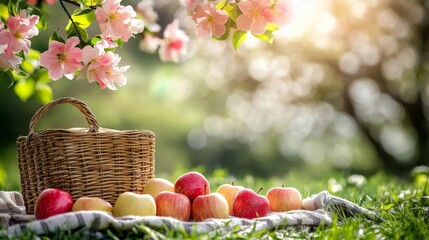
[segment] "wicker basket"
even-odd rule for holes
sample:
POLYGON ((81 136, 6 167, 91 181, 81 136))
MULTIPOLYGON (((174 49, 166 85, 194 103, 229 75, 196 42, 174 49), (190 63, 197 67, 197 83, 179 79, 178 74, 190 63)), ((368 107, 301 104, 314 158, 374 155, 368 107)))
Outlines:
POLYGON ((155 161, 154 157, 155 149, 155 136, 153 132, 145 130, 132 130, 120 131, 108 129, 100 129, 94 115, 85 103, 73 98, 62 98, 53 101, 40 108, 31 119, 28 136, 19 136, 17 140, 17 147, 22 193, 24 197, 27 213, 33 213, 36 200, 41 191, 47 188, 54 187, 62 189, 70 193, 75 200, 82 196, 100 197, 113 204, 118 195, 126 191, 141 193, 147 181, 154 177, 155 161), (34 133, 35 126, 41 116, 50 109, 61 103, 68 103, 79 109, 84 115, 89 125, 89 129, 76 128, 44 130, 34 133))

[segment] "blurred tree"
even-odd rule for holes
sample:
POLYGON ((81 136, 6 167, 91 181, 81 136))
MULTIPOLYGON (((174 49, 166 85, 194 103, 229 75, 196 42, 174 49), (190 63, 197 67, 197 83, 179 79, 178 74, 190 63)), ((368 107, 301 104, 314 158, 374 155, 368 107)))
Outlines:
MULTIPOLYGON (((249 147, 251 154, 243 158, 234 154, 225 165, 234 167, 236 172, 241 172, 240 166, 253 166, 253 174, 280 172, 297 165, 296 160, 303 160, 305 166, 313 166, 315 173, 331 165, 336 168, 373 171, 381 168, 396 173, 407 173, 412 166, 429 163, 427 114, 429 105, 428 78, 428 17, 429 5, 426 1, 382 0, 365 2, 356 0, 337 1, 333 0, 301 1, 290 0, 291 4, 290 20, 283 32, 275 37, 274 44, 270 45, 249 38, 235 54, 227 44, 212 40, 199 43, 194 56, 182 70, 182 75, 192 79, 194 86, 193 97, 208 106, 207 116, 198 134, 189 134, 188 142, 197 149, 210 148, 212 152, 228 152, 224 147, 243 144, 249 147)), ((208 157, 213 164, 219 163, 219 159, 208 157)), ((194 163, 200 162, 196 156, 194 163)), ((223 156, 219 153, 211 156, 223 156)))
MULTIPOLYGON (((198 39, 190 44, 190 57, 181 65, 161 65, 156 60, 135 50, 139 42, 130 43, 131 51, 125 53, 133 57, 132 68, 129 73, 130 85, 112 93, 101 92, 95 88, 88 88, 86 83, 62 81, 52 85, 56 97, 69 96, 80 98, 93 108, 102 126, 118 129, 132 129, 143 128, 153 130, 157 135, 157 170, 171 171, 183 165, 206 165, 208 170, 221 167, 236 175, 252 174, 258 176, 281 175, 293 168, 304 168, 308 174, 324 174, 331 168, 368 172, 384 169, 398 173, 408 173, 408 169, 415 165, 428 164, 428 119, 429 95, 427 78, 429 69, 428 46, 429 4, 422 0, 378 0, 370 1, 348 0, 291 0, 290 20, 283 31, 276 35, 272 45, 249 37, 235 53, 229 41, 223 42, 207 39, 198 39)), ((22 103, 17 98, 2 94, 2 116, 7 122, 0 139, 10 146, 19 134, 26 134, 30 117, 38 107, 34 101, 22 103)), ((174 13, 178 8, 176 0, 155 1, 161 13, 160 24, 170 22, 172 16, 177 16, 194 31, 192 20, 183 12, 174 13)), ((76 126, 76 122, 58 114, 51 118, 47 117, 40 123, 47 127, 58 126, 76 126)))

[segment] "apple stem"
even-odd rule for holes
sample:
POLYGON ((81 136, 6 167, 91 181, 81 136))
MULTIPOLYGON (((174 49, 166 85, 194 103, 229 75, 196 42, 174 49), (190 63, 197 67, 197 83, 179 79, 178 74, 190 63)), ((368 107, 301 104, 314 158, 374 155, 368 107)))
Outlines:
POLYGON ((284 188, 285 187, 284 184, 280 185, 284 188))
POLYGON ((206 183, 204 187, 205 195, 209 194, 207 192, 207 185, 206 183))
POLYGON ((233 182, 232 180, 231 185, 234 186, 234 181, 233 182))
POLYGON ((258 195, 263 189, 263 187, 261 187, 257 192, 258 195))

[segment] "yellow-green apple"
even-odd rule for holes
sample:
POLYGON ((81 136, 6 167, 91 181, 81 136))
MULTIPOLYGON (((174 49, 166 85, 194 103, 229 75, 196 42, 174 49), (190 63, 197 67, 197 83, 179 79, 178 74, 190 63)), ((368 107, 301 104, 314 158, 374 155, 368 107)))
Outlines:
POLYGON ((139 194, 131 192, 125 192, 120 194, 117 199, 113 207, 113 215, 116 217, 131 215, 138 216, 156 216, 156 204, 154 198, 149 194, 139 194))
POLYGON ((112 214, 113 207, 110 203, 103 199, 98 197, 88 197, 84 196, 79 198, 74 202, 72 209, 72 211, 80 211, 97 210, 106 212, 110 214, 112 214))
POLYGON ((43 219, 59 214, 69 212, 72 210, 73 204, 73 199, 69 193, 60 189, 56 188, 48 188, 41 192, 38 197, 36 201, 34 212, 35 212, 36 219, 43 219))
POLYGON ((287 211, 292 210, 302 209, 302 198, 300 193, 296 188, 290 187, 272 187, 267 193, 267 197, 269 201, 270 206, 270 210, 276 212, 283 212, 287 211))
POLYGON ((240 190, 244 189, 244 187, 231 184, 223 184, 215 191, 223 195, 226 200, 228 204, 229 212, 230 215, 233 215, 233 203, 235 198, 237 194, 240 190))
POLYGON ((200 195, 204 195, 210 193, 210 187, 209 183, 205 177, 200 173, 196 172, 189 172, 180 176, 176 181, 174 185, 175 191, 175 192, 185 194, 191 201, 192 202, 196 197, 200 195))
POLYGON ((165 191, 175 192, 174 191, 174 184, 169 181, 169 180, 161 178, 153 178, 147 182, 144 188, 142 193, 144 194, 148 194, 152 195, 152 196, 155 200, 156 198, 160 192, 165 191))
POLYGON ((205 195, 200 195, 196 197, 192 203, 192 218, 197 221, 202 221, 209 218, 216 218, 220 219, 224 218, 228 218, 229 214, 228 204, 225 198, 221 194, 216 192, 217 193, 212 193, 205 195))
POLYGON ((303 199, 302 202, 302 209, 307 210, 313 211, 316 210, 316 207, 314 203, 314 199, 310 197, 303 199))
POLYGON ((156 216, 169 216, 183 221, 187 221, 190 217, 191 211, 191 202, 187 196, 183 194, 167 191, 163 191, 158 194, 156 200, 155 198, 157 212, 156 216))
POLYGON ((264 196, 257 193, 250 189, 246 188, 239 191, 236 196, 233 203, 233 216, 243 218, 251 219, 259 217, 263 217, 267 215, 270 211, 268 199, 264 196))

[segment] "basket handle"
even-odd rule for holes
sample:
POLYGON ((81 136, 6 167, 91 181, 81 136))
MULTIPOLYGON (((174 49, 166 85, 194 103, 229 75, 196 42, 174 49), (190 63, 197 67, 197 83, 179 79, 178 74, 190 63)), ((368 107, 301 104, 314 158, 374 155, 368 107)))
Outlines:
POLYGON ((40 117, 46 112, 57 105, 65 103, 71 104, 72 105, 79 109, 81 113, 85 115, 86 120, 89 126, 89 130, 88 133, 93 133, 98 132, 99 126, 94 114, 93 113, 85 103, 77 99, 70 97, 64 97, 52 101, 47 104, 43 106, 35 113, 30 122, 29 129, 29 136, 32 136, 34 133, 35 127, 40 117))

